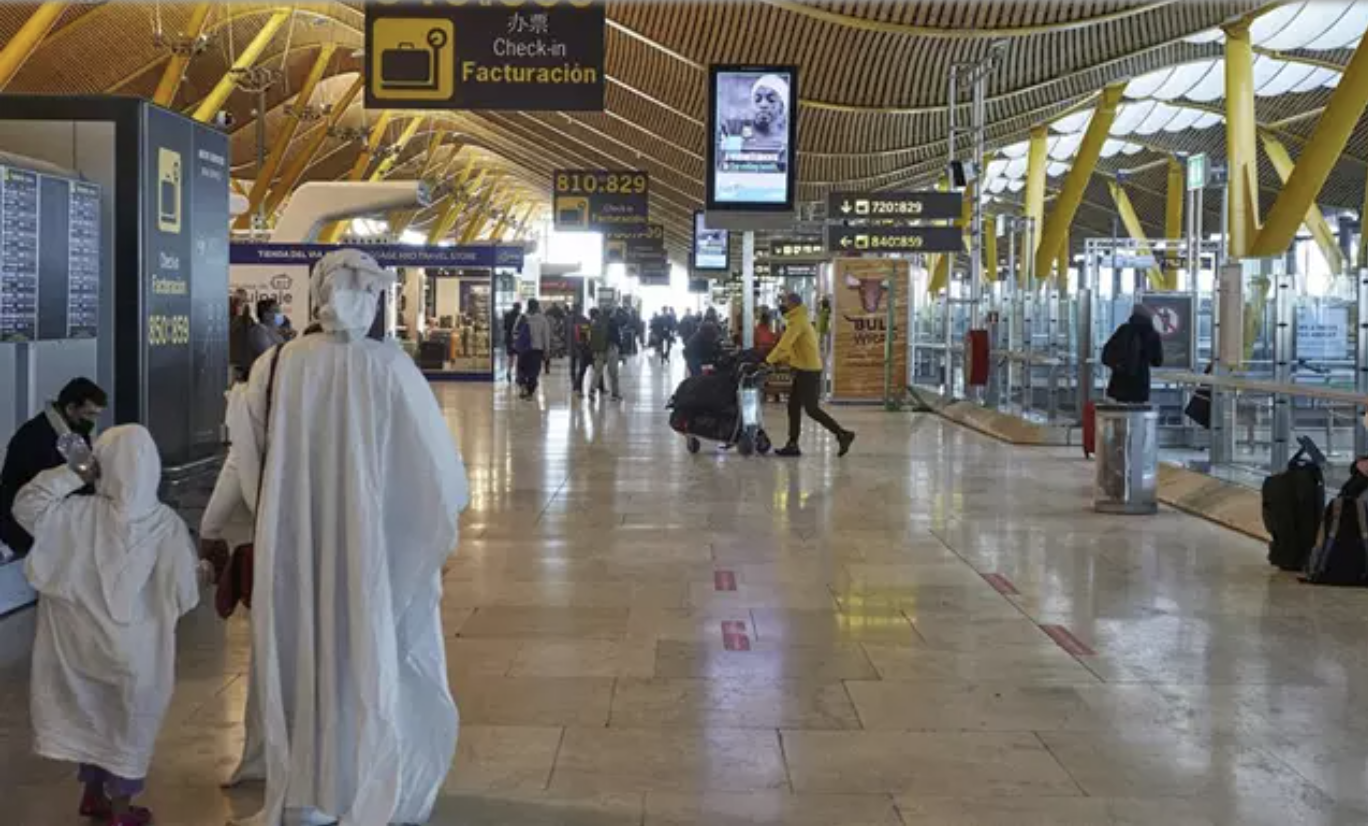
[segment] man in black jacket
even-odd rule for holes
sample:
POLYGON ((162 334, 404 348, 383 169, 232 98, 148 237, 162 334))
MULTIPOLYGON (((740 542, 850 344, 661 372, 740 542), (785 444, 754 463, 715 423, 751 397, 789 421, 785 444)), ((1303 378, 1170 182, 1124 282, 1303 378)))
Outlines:
POLYGON ((26 555, 32 547, 33 539, 13 518, 12 507, 18 491, 42 471, 64 464, 65 460, 57 449, 59 429, 68 429, 84 437, 88 445, 97 420, 107 405, 107 394, 88 378, 77 378, 68 383, 59 394, 58 399, 19 428, 9 442, 0 476, 0 541, 18 556, 26 555))
POLYGON ((1151 389, 1151 369, 1163 366, 1162 340, 1154 328, 1152 308, 1137 303, 1128 321, 1116 330, 1103 348, 1102 363, 1112 371, 1107 390, 1107 396, 1116 402, 1142 404, 1148 403, 1151 389))

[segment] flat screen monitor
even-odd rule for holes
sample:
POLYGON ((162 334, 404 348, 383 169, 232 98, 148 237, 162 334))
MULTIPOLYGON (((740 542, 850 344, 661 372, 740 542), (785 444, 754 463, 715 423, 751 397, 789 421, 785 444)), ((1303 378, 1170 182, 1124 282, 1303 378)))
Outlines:
POLYGON ((795 191, 798 72, 795 66, 714 65, 710 67, 707 209, 711 211, 758 212, 793 212, 795 191))
POLYGON ((729 267, 729 230, 709 229, 706 224, 705 214, 701 211, 694 213, 693 253, 693 269, 700 271, 726 271, 729 267))

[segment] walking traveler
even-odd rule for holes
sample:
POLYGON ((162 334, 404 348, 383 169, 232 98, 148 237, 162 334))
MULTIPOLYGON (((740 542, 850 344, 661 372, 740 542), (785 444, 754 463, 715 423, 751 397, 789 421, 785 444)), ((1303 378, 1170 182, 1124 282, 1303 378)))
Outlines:
POLYGON ((531 299, 528 303, 526 312, 518 323, 515 334, 515 347, 518 352, 518 379, 521 390, 521 398, 530 399, 536 394, 544 360, 551 347, 551 328, 549 319, 541 311, 538 299, 531 299))
POLYGON ((800 295, 791 292, 785 299, 785 331, 767 358, 770 364, 788 364, 793 376, 788 405, 789 425, 789 442, 776 452, 777 456, 795 457, 802 455, 798 444, 801 434, 802 416, 804 412, 834 435, 839 445, 838 456, 846 456, 855 438, 856 433, 844 429, 820 407, 822 365, 816 332, 810 321, 800 295))
POLYGON ((1106 395, 1116 402, 1141 404, 1148 403, 1151 390, 1151 367, 1157 368, 1163 365, 1162 339, 1154 328, 1153 311, 1145 305, 1136 304, 1128 321, 1115 331, 1103 348, 1102 362, 1111 372, 1106 395))

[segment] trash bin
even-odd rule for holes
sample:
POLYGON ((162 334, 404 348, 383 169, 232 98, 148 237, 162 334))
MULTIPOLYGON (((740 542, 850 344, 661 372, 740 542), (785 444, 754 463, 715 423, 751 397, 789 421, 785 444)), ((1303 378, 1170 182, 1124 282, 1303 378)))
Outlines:
POLYGON ((1093 507, 1097 512, 1127 514, 1151 514, 1157 512, 1157 465, 1158 443, 1157 432, 1158 412, 1148 405, 1106 403, 1096 405, 1096 477, 1093 507))

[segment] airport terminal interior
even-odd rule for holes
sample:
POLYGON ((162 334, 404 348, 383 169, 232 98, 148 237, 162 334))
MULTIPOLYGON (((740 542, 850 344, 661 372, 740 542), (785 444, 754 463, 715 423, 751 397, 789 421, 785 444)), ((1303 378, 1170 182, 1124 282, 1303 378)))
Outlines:
MULTIPOLYGON (((253 388, 291 381, 290 353, 377 352, 435 402, 461 460, 470 498, 440 577, 440 636, 460 729, 426 821, 435 826, 1356 826, 1368 824, 1368 188, 1368 1, 868 0, 208 3, 140 2, 0 4, 0 446, 0 821, 26 826, 386 825, 385 819, 324 807, 387 782, 348 770, 364 744, 313 752, 361 729, 334 714, 371 682, 348 666, 375 651, 327 625, 360 605, 307 579, 277 579, 282 557, 329 572, 357 521, 319 493, 321 459, 273 459, 269 429, 255 485, 238 477, 253 388), (160 721, 132 654, 148 647, 118 601, 130 575, 93 564, 95 601, 55 587, 47 558, 108 560, 100 539, 59 556, 46 525, 35 543, 10 515, 40 469, 66 466, 73 500, 121 502, 97 473, 64 387, 88 377, 95 439, 141 424, 162 458, 158 492, 200 551, 200 604, 175 623, 174 686, 160 721), (320 626, 296 659, 344 676, 297 684, 268 737, 271 775, 232 784, 266 677, 276 619, 242 606, 221 619, 225 583, 257 592, 288 581, 320 626), (124 715, 154 743, 144 777, 122 776, 142 758, 71 757, 49 731, 58 704, 83 709, 56 727, 104 733, 124 715), (254 516, 224 551, 257 548, 258 567, 214 569, 213 501, 226 478, 254 516), (277 510, 250 497, 309 489, 313 548, 268 547, 277 510), (335 291, 365 293, 368 326, 337 326, 335 291), (373 281, 326 283, 343 249, 373 281), (53 672, 53 637, 80 641, 65 674, 53 672), (308 760, 337 782, 297 780, 308 760), (53 460, 18 477, 36 449, 53 460)), ((418 645, 386 615, 375 712, 403 740, 418 645)), ((360 414, 336 445, 338 477, 386 458, 392 424, 360 414)), ((342 379, 310 398, 268 394, 257 421, 327 429, 342 379)), ((420 528, 390 517, 373 552, 397 571, 420 528)), ((394 480, 362 478, 381 513, 394 480)))

